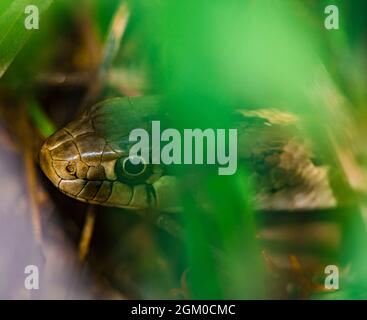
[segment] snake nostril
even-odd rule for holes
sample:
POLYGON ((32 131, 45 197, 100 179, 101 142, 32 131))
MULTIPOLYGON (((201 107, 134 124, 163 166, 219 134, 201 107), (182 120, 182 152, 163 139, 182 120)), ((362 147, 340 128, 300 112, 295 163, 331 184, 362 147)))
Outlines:
POLYGON ((68 164, 66 167, 67 172, 73 175, 74 174, 76 173, 76 169, 75 165, 71 164, 68 164))

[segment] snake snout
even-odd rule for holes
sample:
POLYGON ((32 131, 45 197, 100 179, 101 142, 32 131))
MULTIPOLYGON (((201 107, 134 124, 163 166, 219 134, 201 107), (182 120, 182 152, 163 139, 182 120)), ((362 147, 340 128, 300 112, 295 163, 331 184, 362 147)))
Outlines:
POLYGON ((79 159, 79 154, 72 137, 68 133, 63 130, 60 130, 46 140, 41 149, 39 155, 40 165, 42 170, 45 174, 52 182, 55 186, 60 187, 61 180, 75 180, 78 178, 77 171, 80 179, 86 174, 88 167, 82 169, 79 159))
POLYGON ((57 174, 53 166, 52 159, 47 143, 44 143, 39 153, 39 158, 40 166, 42 170, 47 177, 55 186, 59 186, 58 185, 61 180, 61 179, 57 174))

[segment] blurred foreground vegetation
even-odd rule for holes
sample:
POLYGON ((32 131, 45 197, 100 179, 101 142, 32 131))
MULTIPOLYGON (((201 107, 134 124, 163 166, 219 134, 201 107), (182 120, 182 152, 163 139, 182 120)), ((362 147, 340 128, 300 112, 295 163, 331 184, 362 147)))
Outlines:
MULTIPOLYGON (((316 275, 304 268, 301 260, 286 242, 281 250, 289 252, 290 266, 285 276, 267 257, 265 245, 258 240, 259 223, 269 217, 256 211, 252 202, 254 190, 247 168, 242 167, 235 176, 217 176, 215 167, 181 167, 183 217, 178 219, 185 227, 186 241, 182 242, 146 223, 125 210, 99 208, 87 264, 97 281, 108 282, 110 287, 129 298, 318 298, 333 299, 366 298, 367 274, 367 245, 365 232, 366 148, 364 139, 367 127, 366 94, 367 3, 360 1, 334 1, 340 12, 340 30, 325 30, 324 25, 326 1, 267 0, 193 1, 125 1, 83 0, 78 2, 67 0, 53 1, 2 0, 0 4, 0 115, 11 135, 13 143, 21 149, 30 148, 35 160, 41 141, 69 121, 84 108, 109 97, 165 94, 164 110, 170 112, 176 128, 230 128, 232 111, 239 109, 275 108, 299 115, 305 134, 322 160, 329 165, 339 206, 329 214, 343 226, 343 244, 337 254, 338 260, 325 258, 321 264, 332 260, 341 264, 340 291, 324 292, 309 284, 323 284, 323 270, 316 275), (24 7, 31 3, 40 7, 40 30, 24 30, 24 7), (193 195, 198 189, 210 205, 210 220, 193 195), (187 172, 196 173, 197 181, 187 179, 187 172)), ((36 178, 41 181, 67 233, 77 246, 88 207, 58 194, 39 173, 36 178)))

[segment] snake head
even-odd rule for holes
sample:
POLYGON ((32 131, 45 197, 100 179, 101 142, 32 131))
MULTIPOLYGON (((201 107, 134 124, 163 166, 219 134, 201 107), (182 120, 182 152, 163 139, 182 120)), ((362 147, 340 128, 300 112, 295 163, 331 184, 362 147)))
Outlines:
POLYGON ((44 142, 39 155, 41 168, 50 181, 62 192, 69 196, 78 200, 94 204, 135 209, 143 209, 153 207, 164 209, 169 209, 175 206, 177 185, 175 177, 165 174, 164 166, 151 164, 143 158, 138 164, 134 164, 129 155, 131 144, 128 139, 129 131, 135 128, 144 128, 149 126, 149 120, 156 110, 156 100, 147 100, 147 98, 117 98, 95 105, 86 112, 50 137, 44 142))

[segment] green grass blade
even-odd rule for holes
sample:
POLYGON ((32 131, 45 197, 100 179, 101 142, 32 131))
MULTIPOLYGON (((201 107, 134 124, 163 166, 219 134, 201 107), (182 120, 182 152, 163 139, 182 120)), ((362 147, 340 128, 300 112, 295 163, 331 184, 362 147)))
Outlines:
POLYGON ((56 131, 56 129, 52 122, 50 121, 39 105, 35 102, 30 102, 27 109, 29 115, 32 121, 43 137, 46 138, 48 137, 56 131))

